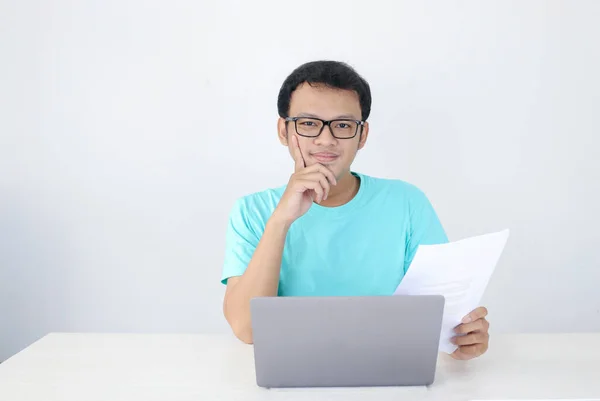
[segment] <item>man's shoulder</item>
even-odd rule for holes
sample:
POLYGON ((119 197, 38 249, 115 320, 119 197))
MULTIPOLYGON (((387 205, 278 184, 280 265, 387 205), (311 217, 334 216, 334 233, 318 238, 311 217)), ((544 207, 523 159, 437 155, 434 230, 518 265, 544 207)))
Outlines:
POLYGON ((420 201, 427 200, 425 193, 420 187, 413 183, 399 178, 389 178, 379 177, 361 174, 362 178, 366 179, 368 185, 373 193, 384 193, 391 197, 414 201, 420 201))
POLYGON ((232 218, 255 219, 266 221, 276 207, 285 189, 285 186, 280 186, 249 193, 236 198, 231 209, 231 214, 232 218))
POLYGON ((281 187, 269 188, 254 192, 249 193, 241 196, 237 198, 236 203, 245 205, 253 207, 269 207, 276 206, 284 192, 286 186, 279 186, 281 187))
POLYGON ((429 227, 435 221, 434 227, 440 228, 436 232, 433 241, 447 241, 433 205, 428 196, 422 188, 410 182, 401 179, 379 178, 368 177, 368 181, 374 190, 373 193, 380 193, 385 194, 384 198, 385 206, 379 208, 396 213, 402 213, 410 219, 414 227, 429 227))

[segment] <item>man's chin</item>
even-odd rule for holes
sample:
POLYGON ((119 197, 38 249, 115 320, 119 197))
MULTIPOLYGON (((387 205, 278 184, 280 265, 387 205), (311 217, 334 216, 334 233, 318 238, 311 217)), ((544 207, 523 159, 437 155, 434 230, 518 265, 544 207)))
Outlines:
POLYGON ((326 163, 324 163, 316 161, 312 161, 309 163, 307 163, 307 167, 308 167, 315 164, 319 164, 324 166, 331 170, 338 181, 344 177, 348 174, 350 170, 346 168, 341 167, 338 162, 337 160, 332 162, 326 163))

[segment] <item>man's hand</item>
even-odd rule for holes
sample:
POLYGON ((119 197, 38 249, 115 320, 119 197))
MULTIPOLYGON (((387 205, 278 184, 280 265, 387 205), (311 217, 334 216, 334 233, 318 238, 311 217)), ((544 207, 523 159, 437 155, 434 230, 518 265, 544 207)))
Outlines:
POLYGON ((307 167, 301 152, 298 139, 295 135, 291 135, 290 145, 295 164, 295 170, 290 179, 286 189, 273 214, 278 219, 290 224, 308 211, 314 201, 319 203, 327 199, 331 186, 336 185, 337 181, 335 176, 331 170, 322 164, 317 164, 307 167))
POLYGON ((452 342, 460 347, 450 355, 457 360, 466 360, 478 357, 487 352, 489 341, 489 323, 486 319, 488 312, 485 307, 479 307, 463 318, 462 323, 455 328, 455 332, 460 335, 452 338, 452 342))

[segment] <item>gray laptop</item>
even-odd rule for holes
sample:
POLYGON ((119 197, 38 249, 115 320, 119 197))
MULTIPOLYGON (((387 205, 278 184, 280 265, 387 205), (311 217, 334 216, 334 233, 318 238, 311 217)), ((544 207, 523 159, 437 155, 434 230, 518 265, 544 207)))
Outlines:
POLYGON ((437 361, 443 311, 445 300, 440 294, 419 296, 327 297, 273 297, 255 298, 251 300, 251 307, 256 379, 259 387, 343 387, 366 386, 409 386, 428 385, 434 381, 437 361))

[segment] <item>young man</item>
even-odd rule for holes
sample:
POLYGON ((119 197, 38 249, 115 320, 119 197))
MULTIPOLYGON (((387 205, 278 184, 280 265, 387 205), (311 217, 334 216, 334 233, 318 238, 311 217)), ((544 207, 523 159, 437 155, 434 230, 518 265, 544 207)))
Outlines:
MULTIPOLYGON (((365 146, 369 132, 368 118, 371 106, 371 96, 369 84, 346 64, 330 61, 319 61, 301 65, 283 82, 278 99, 278 139, 287 147, 294 161, 294 171, 286 185, 241 197, 231 212, 227 233, 222 282, 227 285, 224 303, 224 314, 234 333, 243 342, 252 343, 251 317, 249 303, 251 298, 265 296, 332 296, 391 295, 403 278, 419 245, 448 242, 446 234, 425 194, 416 187, 403 181, 376 178, 350 170, 357 151, 365 146)), ((457 359, 469 359, 483 354, 488 348, 488 333, 487 310, 481 307, 470 313, 456 329, 455 343, 460 347, 451 355, 457 359)))

